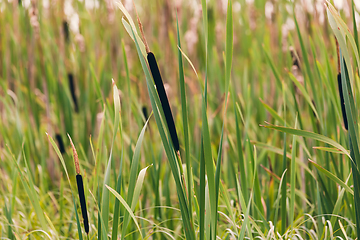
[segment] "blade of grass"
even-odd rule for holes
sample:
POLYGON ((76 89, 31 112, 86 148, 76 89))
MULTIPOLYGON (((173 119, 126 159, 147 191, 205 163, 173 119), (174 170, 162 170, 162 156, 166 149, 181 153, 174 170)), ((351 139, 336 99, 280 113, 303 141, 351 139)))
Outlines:
MULTIPOLYGON (((47 226, 43 212, 41 208, 39 199, 38 198, 31 179, 26 179, 24 175, 9 146, 7 146, 10 153, 12 157, 13 162, 19 173, 20 177, 20 179, 31 202, 34 208, 38 218, 39 218, 40 224, 43 230, 47 229, 47 226)), ((29 175, 29 171, 27 171, 28 173, 29 175)), ((30 176, 28 175, 28 177, 32 177, 30 176)))
POLYGON ((309 162, 315 166, 318 170, 324 174, 333 181, 340 185, 342 187, 348 192, 352 195, 354 195, 354 191, 346 184, 335 175, 332 173, 328 171, 324 168, 315 162, 309 159, 309 162))
POLYGON ((291 128, 289 127, 285 127, 274 125, 268 125, 266 126, 260 125, 266 128, 277 130, 283 132, 284 132, 295 135, 313 139, 318 141, 326 143, 338 149, 346 155, 351 159, 352 159, 348 151, 341 145, 332 139, 320 134, 315 133, 303 130, 291 128))
MULTIPOLYGON (((139 166, 140 156, 142 143, 144 138, 145 131, 148 124, 149 118, 146 122, 141 132, 137 141, 131 164, 130 172, 130 176, 128 189, 127 202, 131 207, 131 209, 133 209, 133 205, 132 205, 134 197, 135 186, 137 174, 139 166)), ((123 223, 122 234, 122 239, 124 238, 126 234, 126 230, 130 220, 129 217, 129 213, 125 212, 123 223)))
MULTIPOLYGON (((188 112, 186 96, 185 80, 184 76, 183 63, 182 58, 180 37, 179 28, 178 18, 176 14, 177 26, 177 34, 178 54, 178 58, 179 78, 181 98, 182 118, 183 122, 184 134, 184 139, 185 147, 184 145, 185 156, 185 160, 187 172, 188 181, 187 185, 188 193, 188 200, 189 212, 192 212, 192 200, 193 196, 191 176, 191 169, 190 148, 189 133, 188 112)), ((192 217, 192 215, 189 216, 192 217)))
POLYGON ((109 213, 109 193, 105 187, 105 186, 110 184, 110 182, 111 172, 110 172, 112 165, 112 155, 117 131, 119 126, 120 120, 120 103, 119 92, 114 80, 112 80, 113 93, 114 107, 114 126, 113 135, 110 152, 109 158, 106 169, 103 182, 103 187, 101 204, 102 218, 104 222, 104 229, 101 230, 107 235, 108 231, 109 213))
MULTIPOLYGON (((293 236, 294 226, 294 216, 295 198, 296 172, 297 172, 296 165, 296 160, 295 162, 296 154, 296 150, 297 152, 296 145, 297 145, 296 140, 296 135, 293 136, 292 148, 290 172, 290 195, 289 214, 289 220, 291 223, 291 227, 290 234, 291 238, 293 236)), ((297 127, 297 118, 295 121, 295 130, 297 127)))
POLYGON ((143 238, 141 230, 136 220, 136 218, 133 212, 129 206, 123 198, 113 189, 107 185, 106 184, 106 188, 120 201, 125 208, 129 214, 130 216, 133 220, 142 238, 143 238))

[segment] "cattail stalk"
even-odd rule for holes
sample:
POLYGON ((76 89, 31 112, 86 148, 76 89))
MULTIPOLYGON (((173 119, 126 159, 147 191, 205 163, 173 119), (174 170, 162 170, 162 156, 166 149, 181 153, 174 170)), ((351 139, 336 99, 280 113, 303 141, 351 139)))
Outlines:
POLYGON ((79 164, 78 155, 74 145, 69 135, 67 136, 69 137, 72 147, 74 160, 76 172, 77 173, 76 178, 80 203, 81 209, 82 214, 84 223, 84 227, 86 234, 89 234, 89 225, 87 212, 86 201, 84 192, 83 181, 82 176, 80 172, 80 168, 79 164))

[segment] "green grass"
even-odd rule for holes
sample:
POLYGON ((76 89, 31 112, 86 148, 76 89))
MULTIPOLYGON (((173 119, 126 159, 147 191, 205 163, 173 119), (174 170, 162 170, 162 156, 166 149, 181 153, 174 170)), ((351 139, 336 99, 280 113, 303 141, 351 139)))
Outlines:
POLYGON ((284 0, 272 2, 274 13, 270 19, 263 14, 270 1, 258 0, 251 4, 244 0, 234 1, 182 1, 180 5, 172 1, 140 1, 135 1, 148 43, 157 60, 167 93, 180 143, 180 155, 175 152, 163 109, 146 58, 145 46, 135 21, 136 13, 126 3, 100 1, 96 9, 87 9, 85 2, 75 1, 71 3, 73 10, 69 16, 61 12, 63 1, 52 2, 47 9, 39 1, 36 5, 37 11, 31 20, 29 9, 14 2, 0 1, 0 239, 201 239, 354 239, 360 234, 359 153, 358 111, 360 82, 359 73, 360 66, 359 49, 354 3, 349 4, 349 16, 328 4, 324 22, 306 10, 293 14, 292 8, 304 8, 284 0), (78 153, 90 226, 89 234, 85 234, 77 190, 71 145, 67 133, 71 138, 78 153), (348 131, 344 128, 340 98, 337 86, 338 63, 334 35, 339 43, 341 52, 340 65, 346 115, 349 125, 348 131), (69 42, 65 40, 64 21, 70 22, 71 14, 79 18, 79 30, 70 24, 69 42), (63 154, 58 148, 57 133, 61 136, 66 148, 63 154), (70 73, 74 76, 75 93, 68 78, 70 73), (147 109, 148 116, 144 116, 143 109, 147 109))

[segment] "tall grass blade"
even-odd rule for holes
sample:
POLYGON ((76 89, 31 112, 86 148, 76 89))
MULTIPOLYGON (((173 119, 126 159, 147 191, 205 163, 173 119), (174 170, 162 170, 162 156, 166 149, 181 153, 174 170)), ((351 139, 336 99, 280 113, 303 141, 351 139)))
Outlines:
MULTIPOLYGON (((12 158, 11 158, 19 174, 20 178, 21 181, 30 200, 30 201, 34 208, 37 216, 39 218, 40 224, 43 230, 48 230, 43 211, 40 205, 40 202, 36 193, 31 177, 29 169, 27 167, 28 179, 26 179, 26 178, 13 154, 9 146, 7 146, 12 158)), ((26 160, 24 158, 25 162, 26 164, 26 160)))
POLYGON ((192 206, 193 190, 191 178, 192 169, 191 166, 192 166, 190 156, 190 146, 189 131, 188 114, 188 110, 186 96, 186 90, 184 72, 182 54, 181 50, 181 45, 178 18, 176 14, 177 26, 177 34, 178 56, 179 79, 180 86, 181 104, 182 114, 184 137, 184 144, 185 160, 187 172, 187 182, 188 196, 189 212, 192 212, 192 206))
MULTIPOLYGON (((136 181, 140 158, 141 148, 144 137, 145 131, 148 124, 149 118, 145 124, 140 134, 137 142, 136 145, 131 164, 130 173, 129 185, 128 187, 127 202, 131 207, 132 210, 133 208, 133 200, 134 198, 137 202, 137 198, 139 197, 134 195, 136 181)), ((125 236, 126 230, 130 219, 129 218, 129 214, 127 211, 124 216, 122 232, 122 240, 125 236)))

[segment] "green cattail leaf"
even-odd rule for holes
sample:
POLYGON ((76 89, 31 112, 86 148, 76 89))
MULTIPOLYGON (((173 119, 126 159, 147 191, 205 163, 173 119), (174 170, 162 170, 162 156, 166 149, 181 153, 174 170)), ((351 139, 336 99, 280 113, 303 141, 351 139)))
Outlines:
POLYGON ((120 102, 119 91, 113 79, 112 81, 113 92, 114 106, 114 124, 113 137, 111 145, 110 154, 104 177, 103 186, 102 199, 101 204, 102 218, 105 224, 104 229, 102 229, 106 234, 106 236, 108 231, 109 211, 109 192, 106 190, 105 185, 109 185, 110 184, 110 180, 111 172, 110 172, 112 164, 112 155, 115 141, 120 121, 120 102))
POLYGON ((53 148, 57 154, 64 169, 66 176, 68 180, 69 185, 71 186, 71 184, 68 172, 66 166, 66 165, 61 153, 60 154, 60 150, 59 150, 57 145, 54 141, 51 136, 46 133, 46 134, 48 138, 48 139, 53 147, 53 148))
MULTIPOLYGON (((140 156, 142 143, 144 138, 145 131, 149 120, 151 118, 149 118, 145 124, 141 132, 137 141, 132 161, 131 160, 130 176, 128 189, 127 202, 131 207, 133 211, 133 207, 135 190, 136 179, 139 166, 140 156)), ((129 221, 129 213, 126 212, 124 216, 124 222, 122 230, 122 238, 124 238, 129 221)), ((136 204, 137 200, 137 198, 135 202, 136 204)))
POLYGON ((199 77, 195 67, 192 62, 189 58, 183 51, 184 50, 182 50, 180 45, 178 45, 178 49, 180 52, 190 65, 195 74, 198 79, 199 77))
POLYGON ((140 228, 136 220, 136 218, 133 212, 129 206, 123 198, 113 189, 107 185, 105 185, 108 190, 120 201, 125 208, 129 214, 130 216, 133 220, 141 236, 142 239, 143 237, 140 228))
POLYGON ((118 7, 123 13, 127 19, 129 21, 132 28, 135 33, 136 33, 136 27, 133 20, 131 16, 128 12, 123 5, 120 0, 113 1, 115 2, 115 3, 118 7))
POLYGON ((354 195, 354 191, 346 184, 337 177, 332 173, 327 170, 315 162, 311 160, 309 160, 310 164, 311 162, 318 170, 324 174, 333 181, 340 185, 342 187, 348 192, 352 195, 354 195))
MULTIPOLYGON (((346 32, 348 28, 344 28, 343 23, 341 19, 337 14, 335 9, 333 8, 331 4, 328 4, 327 13, 329 23, 334 33, 339 44, 341 51, 342 49, 342 54, 346 63, 346 66, 349 74, 350 80, 350 82, 353 82, 354 77, 353 76, 353 72, 351 69, 351 63, 350 56, 348 51, 346 51, 347 47, 345 39, 345 37, 347 34, 346 32)), ((360 65, 357 53, 355 53, 358 64, 359 67, 360 65)), ((352 38, 351 33, 349 37, 348 35, 348 39, 352 38)), ((355 49, 357 48, 352 48, 355 49)))
MULTIPOLYGON (((12 161, 16 167, 20 177, 20 179, 30 200, 30 201, 34 208, 37 216, 39 218, 40 224, 44 232, 47 232, 44 230, 48 230, 48 229, 45 218, 44 213, 40 205, 40 201, 39 200, 33 184, 30 172, 27 166, 27 171, 28 179, 26 179, 24 174, 21 169, 10 148, 8 145, 8 149, 10 153, 12 161)), ((25 162, 26 164, 26 160, 25 158, 25 162)))
MULTIPOLYGON (((344 51, 346 48, 343 41, 342 41, 341 45, 339 40, 340 36, 339 33, 340 31, 343 40, 344 40, 346 36, 351 45, 355 55, 356 61, 359 68, 360 66, 360 61, 359 54, 356 43, 353 36, 352 35, 350 30, 347 25, 342 19, 339 14, 336 10, 332 5, 332 4, 327 1, 327 13, 330 25, 336 36, 338 41, 339 41, 340 48, 344 51)), ((346 59, 346 63, 349 70, 350 65, 350 59, 346 59)), ((350 75, 350 78, 353 79, 352 73, 349 71, 350 75)))
POLYGON ((351 159, 352 159, 350 155, 348 150, 347 150, 341 145, 332 139, 327 137, 326 136, 311 132, 303 130, 291 128, 289 127, 285 127, 273 125, 266 125, 268 126, 263 126, 263 127, 271 129, 274 129, 279 131, 284 132, 295 135, 313 139, 318 141, 326 143, 337 148, 351 159))
POLYGON ((102 107, 103 106, 105 106, 105 100, 101 91, 101 89, 98 78, 97 77, 94 69, 92 64, 90 62, 89 65, 90 71, 94 79, 93 83, 95 84, 95 89, 99 99, 100 99, 102 107))
POLYGON ((249 235, 251 240, 252 238, 251 230, 249 222, 250 208, 251 203, 252 199, 252 194, 250 194, 250 196, 249 201, 247 207, 245 204, 244 200, 243 198, 242 201, 242 205, 246 207, 243 207, 242 206, 243 211, 245 212, 244 221, 243 221, 241 229, 239 235, 238 240, 244 240, 245 236, 245 231, 249 232, 248 233, 248 237, 249 235))
POLYGON ((290 78, 293 82, 298 88, 301 92, 307 102, 313 111, 316 116, 316 118, 320 121, 319 115, 313 103, 312 102, 311 98, 305 88, 295 77, 292 73, 289 73, 290 78))
POLYGON ((315 81, 314 76, 316 75, 312 73, 308 56, 309 56, 308 52, 305 46, 302 35, 301 36, 300 30, 295 14, 294 15, 294 20, 296 28, 297 33, 299 40, 300 45, 306 73, 304 76, 304 84, 306 89, 306 86, 307 80, 309 81, 311 88, 313 96, 314 101, 316 106, 319 106, 318 95, 316 91, 315 85, 315 81))
POLYGON ((282 81, 280 75, 280 74, 276 68, 274 63, 270 56, 270 54, 267 49, 266 50, 264 45, 263 44, 263 49, 265 54, 265 58, 268 63, 269 64, 272 71, 275 77, 277 86, 279 89, 282 85, 282 81))
POLYGON ((199 203, 199 214, 198 218, 199 224, 199 238, 200 240, 204 240, 205 238, 205 189, 206 185, 205 176, 205 168, 204 149, 203 138, 201 135, 200 159, 200 173, 199 177, 200 187, 200 191, 198 195, 199 203))
POLYGON ((78 232, 79 240, 83 240, 82 234, 81 227, 80 219, 79 218, 77 209, 74 196, 72 196, 74 208, 76 219, 77 224, 77 228, 78 232))
MULTIPOLYGON (((134 35, 131 33, 133 32, 135 33, 135 37, 139 45, 140 50, 143 56, 146 57, 146 51, 145 46, 138 34, 137 34, 135 26, 134 27, 130 26, 128 22, 123 18, 122 17, 122 22, 124 26, 130 37, 134 40, 134 35)), ((131 24, 131 21, 130 22, 131 24)))
POLYGON ((145 168, 140 171, 138 176, 134 190, 132 202, 131 207, 131 208, 133 212, 139 199, 140 194, 141 190, 141 189, 143 185, 144 180, 147 169, 153 165, 151 165, 145 168))
POLYGON ((120 111, 121 111, 120 107, 120 102, 119 91, 116 85, 114 80, 112 80, 113 88, 114 107, 115 108, 114 111, 115 114, 113 115, 115 116, 114 121, 114 128, 113 137, 112 148, 113 148, 116 137, 116 135, 120 121, 120 111))
MULTIPOLYGON (((297 170, 296 165, 296 152, 297 150, 296 135, 293 135, 292 150, 291 157, 290 176, 290 196, 289 215, 289 220, 291 223, 290 238, 292 238, 294 229, 294 212, 295 202, 295 198, 296 174, 297 170)), ((295 129, 297 128, 297 117, 296 117, 294 130, 295 129)))
POLYGON ((205 102, 205 97, 203 94, 202 113, 202 130, 204 146, 204 153, 205 165, 207 176, 207 180, 209 189, 210 207, 209 211, 206 212, 207 216, 211 216, 211 231, 214 236, 215 233, 216 223, 216 215, 217 217, 216 207, 217 203, 216 202, 215 181, 214 162, 211 149, 211 144, 210 133, 208 123, 206 101, 205 102))
MULTIPOLYGON (((182 56, 180 36, 178 18, 177 19, 177 33, 178 55, 179 80, 180 86, 181 102, 182 116, 184 136, 184 146, 185 158, 187 178, 188 202, 189 212, 191 213, 192 211, 193 188, 193 181, 191 180, 192 172, 192 166, 190 156, 190 150, 189 127, 189 122, 188 109, 186 97, 186 89, 184 72, 182 56)), ((188 215, 192 220, 192 214, 188 215)))
MULTIPOLYGON (((229 90, 229 86, 231 74, 232 65, 233 53, 233 23, 232 4, 232 0, 228 0, 227 14, 226 23, 226 38, 225 53, 226 59, 225 66, 225 99, 229 90)), ((225 100, 225 107, 227 102, 226 99, 225 100)))

